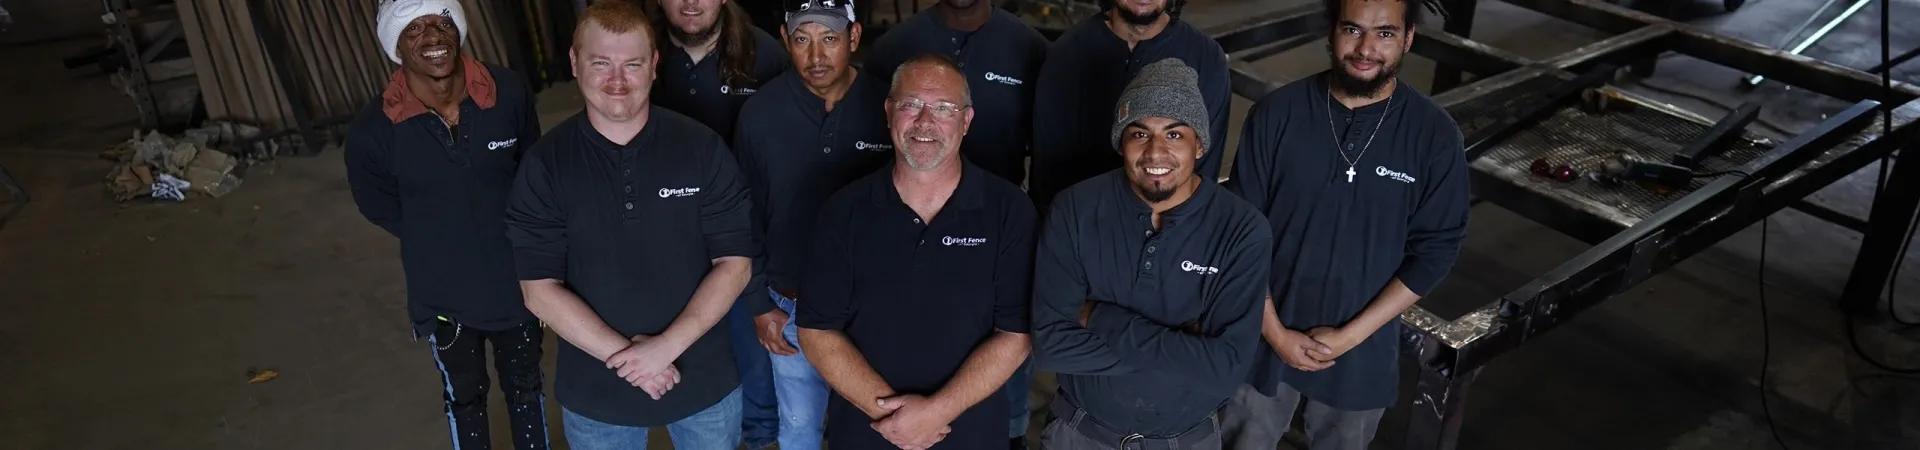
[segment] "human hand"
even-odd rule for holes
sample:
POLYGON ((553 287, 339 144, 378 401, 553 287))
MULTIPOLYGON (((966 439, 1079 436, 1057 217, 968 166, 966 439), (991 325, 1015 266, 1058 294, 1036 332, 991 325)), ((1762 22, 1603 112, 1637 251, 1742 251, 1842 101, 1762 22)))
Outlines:
POLYGON ((777 308, 754 318, 754 328, 759 341, 766 350, 776 355, 787 356, 798 354, 798 349, 786 340, 783 329, 791 317, 783 311, 777 308))
POLYGON ((909 394, 878 399, 879 406, 889 414, 871 425, 873 429, 880 432, 888 441, 904 450, 923 450, 936 444, 942 440, 952 431, 950 425, 957 415, 948 411, 939 404, 923 396, 909 394))
POLYGON ((1089 299, 1084 302, 1079 315, 1079 322, 1083 327, 1087 326, 1091 315, 1097 303, 1096 300, 1089 299))
POLYGON ((684 349, 673 348, 672 344, 666 340, 644 335, 632 336, 629 346, 608 357, 606 361, 607 368, 616 370, 616 374, 635 386, 641 386, 649 382, 667 381, 666 386, 656 391, 648 391, 656 399, 680 380, 677 373, 664 377, 674 361, 684 349))
POLYGON ((1307 334, 1289 329, 1283 329, 1274 346, 1276 352, 1286 364, 1298 370, 1312 372, 1330 367, 1335 363, 1331 359, 1335 356, 1332 349, 1327 345, 1310 338, 1307 334))
POLYGON ((1330 349, 1330 352, 1313 355, 1316 360, 1323 361, 1330 361, 1343 355, 1364 340, 1364 336, 1356 336, 1342 328, 1326 326, 1312 328, 1307 331, 1306 336, 1319 343, 1323 344, 1330 349))
POLYGON ((670 364, 666 371, 659 375, 652 378, 644 379, 636 383, 629 381, 635 386, 640 388, 650 396, 653 400, 659 400, 669 391, 681 381, 681 376, 676 367, 670 364))

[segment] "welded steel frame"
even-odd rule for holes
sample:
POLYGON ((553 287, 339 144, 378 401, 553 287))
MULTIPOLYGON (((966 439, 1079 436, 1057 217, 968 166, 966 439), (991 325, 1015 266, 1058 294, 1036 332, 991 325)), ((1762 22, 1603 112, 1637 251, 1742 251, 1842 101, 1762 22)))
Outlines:
MULTIPOLYGON (((1403 354, 1418 372, 1411 392, 1406 448, 1453 449, 1456 443, 1467 390, 1480 368, 1491 360, 1780 210, 1802 202, 1806 196, 1904 147, 1911 148, 1920 132, 1920 88, 1897 82, 1888 90, 1866 73, 1592 0, 1508 0, 1515 4, 1588 26, 1620 34, 1545 60, 1531 60, 1458 36, 1470 29, 1472 4, 1451 7, 1453 23, 1465 19, 1468 26, 1417 30, 1413 53, 1478 76, 1475 80, 1432 96, 1442 106, 1456 105, 1544 75, 1570 81, 1594 67, 1646 65, 1663 52, 1679 52, 1850 102, 1855 105, 1771 149, 1738 169, 1740 174, 1721 176, 1647 217, 1629 220, 1516 185, 1511 170, 1480 158, 1470 164, 1474 194, 1594 246, 1521 287, 1451 321, 1417 305, 1401 315, 1403 354)), ((1325 38, 1328 23, 1319 4, 1276 12, 1208 29, 1229 55, 1230 78, 1235 94, 1258 100, 1283 83, 1252 70, 1251 61, 1325 38)), ((1897 164, 1885 193, 1877 195, 1860 259, 1888 267, 1920 198, 1920 164, 1897 164)), ((1704 125, 1715 124, 1710 118, 1616 89, 1601 88, 1607 95, 1704 125)), ((1533 126, 1538 122, 1516 121, 1512 126, 1533 126)))

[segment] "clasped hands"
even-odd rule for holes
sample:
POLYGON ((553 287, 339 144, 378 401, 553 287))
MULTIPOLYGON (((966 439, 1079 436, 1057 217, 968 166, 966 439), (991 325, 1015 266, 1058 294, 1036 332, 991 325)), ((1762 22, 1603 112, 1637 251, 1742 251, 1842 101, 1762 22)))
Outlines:
POLYGON ((950 425, 960 412, 949 405, 921 395, 904 394, 881 398, 876 401, 881 413, 870 426, 890 442, 903 450, 926 450, 942 440, 952 431, 950 425))
POLYGON ((607 368, 615 370, 618 376, 647 393, 653 400, 658 400, 681 381, 681 375, 672 363, 684 349, 675 349, 665 340, 653 336, 637 335, 630 339, 630 344, 625 348, 609 356, 605 361, 607 368))
POLYGON ((1311 372, 1321 370, 1332 366, 1336 359, 1364 340, 1366 336, 1339 327, 1322 326, 1312 328, 1304 332, 1283 328, 1274 349, 1286 364, 1298 370, 1311 372))

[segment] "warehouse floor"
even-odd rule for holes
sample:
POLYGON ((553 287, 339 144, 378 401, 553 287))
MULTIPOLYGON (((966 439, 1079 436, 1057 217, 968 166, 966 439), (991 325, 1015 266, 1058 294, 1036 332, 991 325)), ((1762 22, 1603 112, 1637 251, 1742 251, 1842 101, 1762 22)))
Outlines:
MULTIPOLYGON (((102 78, 73 80, 60 71, 59 59, 97 43, 89 40, 0 48, 8 67, 0 85, 0 162, 35 198, 22 215, 0 228, 0 386, 0 449, 246 449, 449 448, 445 418, 439 408, 440 386, 425 344, 408 339, 396 242, 358 217, 348 194, 339 152, 285 159, 253 169, 244 185, 227 197, 176 204, 113 203, 101 189, 108 162, 93 155, 130 135, 135 118, 126 97, 102 78), (251 372, 277 371, 272 381, 248 383, 251 372)), ((1471 393, 1460 449, 1759 449, 1773 446, 1756 388, 1762 359, 1759 272, 1759 229, 1755 227, 1489 364, 1471 393)), ((1773 336, 1768 391, 1781 436, 1795 448, 1920 448, 1920 379, 1880 374, 1853 357, 1835 304, 1860 236, 1790 210, 1772 217, 1764 296, 1773 336)), ((1497 296, 1573 256, 1586 246, 1495 206, 1475 208, 1470 240, 1449 291, 1497 296)), ((1528 57, 1543 57, 1598 39, 1602 34, 1501 3, 1482 4, 1474 37, 1528 57)), ((1731 70, 1679 57, 1666 59, 1648 94, 1713 115, 1736 100, 1731 70)), ((1758 0, 1736 14, 1702 18, 1697 22, 1768 43, 1818 4, 1810 0, 1758 0)), ((1877 6, 1864 10, 1808 54, 1856 68, 1877 60, 1877 6)), ((1862 341, 1881 359, 1920 367, 1920 329, 1871 322, 1861 325, 1862 341)), ((1291 5, 1297 1, 1193 0, 1184 17, 1204 27, 1291 5)), ((1872 167, 1816 195, 1820 203, 1864 218, 1875 180, 1872 167)), ((1324 52, 1311 46, 1257 63, 1266 76, 1291 79, 1326 68, 1324 52)), ((580 107, 572 85, 558 85, 542 95, 543 122, 551 126, 580 107)), ((1836 106, 1828 101, 1765 114, 1773 125, 1796 130, 1836 106)), ((1906 317, 1920 317, 1920 264, 1908 264, 1900 275, 1899 307, 1906 317)), ((1403 73, 1424 87, 1432 66, 1415 58, 1403 73)), ((1896 53, 1920 44, 1920 31, 1909 27, 1893 40, 1896 53)), ((1798 95, 1773 86, 1759 92, 1782 102, 1798 95)), ((1920 61, 1895 74, 1910 82, 1920 79, 1920 61)), ((1400 438, 1391 426, 1383 428, 1380 449, 1400 438)), ((1896 0, 1895 9, 1914 11, 1920 0, 1896 0)), ((1251 102, 1237 99, 1235 121, 1251 102)))

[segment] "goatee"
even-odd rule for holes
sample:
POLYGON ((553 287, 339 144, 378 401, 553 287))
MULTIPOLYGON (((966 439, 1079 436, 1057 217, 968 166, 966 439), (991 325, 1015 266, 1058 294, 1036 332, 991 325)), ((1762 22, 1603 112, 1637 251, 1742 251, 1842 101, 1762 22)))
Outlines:
POLYGON ((1144 200, 1149 203, 1158 203, 1170 199, 1178 188, 1177 186, 1172 186, 1165 189, 1156 190, 1151 186, 1137 182, 1133 184, 1144 200))
POLYGON ((1140 26, 1153 25, 1165 12, 1164 8, 1152 10, 1145 13, 1136 13, 1123 7, 1116 5, 1114 7, 1123 21, 1131 25, 1140 26))
POLYGON ((1346 96, 1354 96, 1368 98, 1377 98, 1389 82, 1395 79, 1401 64, 1383 65, 1379 73, 1371 79, 1361 79, 1354 76, 1347 71, 1346 64, 1337 57, 1332 57, 1334 70, 1329 71, 1330 77, 1329 83, 1338 92, 1346 96))

